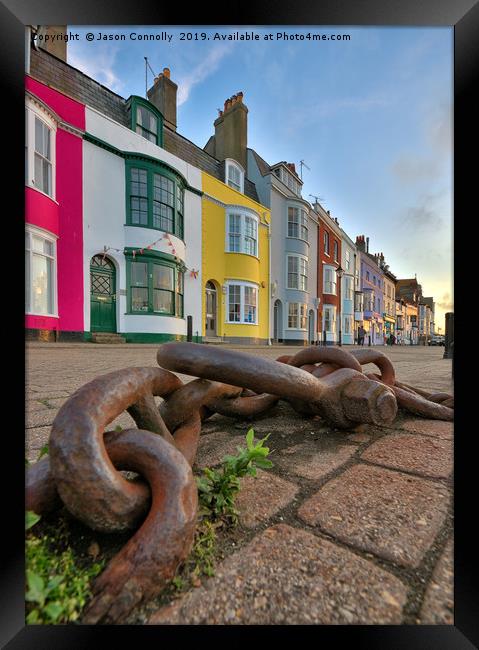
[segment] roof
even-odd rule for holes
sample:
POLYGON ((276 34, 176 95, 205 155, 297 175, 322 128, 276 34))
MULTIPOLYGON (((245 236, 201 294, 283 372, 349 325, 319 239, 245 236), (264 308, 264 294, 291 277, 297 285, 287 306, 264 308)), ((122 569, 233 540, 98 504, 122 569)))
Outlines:
POLYGON ((272 169, 270 165, 262 158, 259 155, 255 150, 251 149, 249 149, 252 153, 254 157, 257 164, 259 170, 262 176, 266 176, 267 174, 272 173, 272 169))
MULTIPOLYGON (((130 122, 127 106, 127 100, 62 60, 45 51, 32 48, 30 73, 32 77, 89 106, 110 117, 121 125, 129 128, 130 122)), ((164 125, 163 130, 164 141, 163 148, 179 158, 224 182, 224 171, 222 162, 213 157, 201 148, 177 132, 164 125)), ((256 202, 260 203, 255 184, 251 180, 245 179, 244 186, 244 194, 256 202)))

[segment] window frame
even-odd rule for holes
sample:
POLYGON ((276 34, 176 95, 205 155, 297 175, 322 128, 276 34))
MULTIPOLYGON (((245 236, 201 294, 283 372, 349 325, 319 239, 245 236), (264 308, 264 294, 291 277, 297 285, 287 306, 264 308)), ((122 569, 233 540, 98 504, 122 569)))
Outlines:
POLYGON ((338 296, 337 287, 337 267, 327 264, 323 264, 323 293, 329 295, 338 296), (327 279, 327 271, 332 271, 332 279, 328 281, 327 279), (328 290, 327 286, 327 282, 331 284, 330 290, 328 290), (334 288, 334 291, 331 290, 334 288))
POLYGON ((38 105, 32 99, 27 98, 25 105, 26 114, 25 117, 25 133, 26 163, 25 168, 26 174, 25 183, 28 187, 32 188, 56 202, 56 149, 57 123, 54 117, 38 105), (50 165, 50 175, 51 193, 46 192, 35 183, 35 156, 36 154, 47 160, 50 165), (46 159, 41 153, 37 152, 35 146, 36 118, 49 130, 50 136, 50 160, 46 159))
POLYGON ((324 254, 328 256, 330 256, 330 239, 329 232, 325 229, 324 231, 323 240, 324 254))
POLYGON ((353 301, 354 296, 353 283, 353 277, 350 275, 346 274, 344 277, 344 300, 348 300, 353 301))
POLYGON ((336 307, 333 305, 328 305, 324 304, 323 307, 323 330, 328 334, 332 334, 336 335, 336 331, 337 313, 336 307), (330 315, 328 319, 329 322, 332 327, 329 329, 326 328, 326 314, 330 315))
POLYGON ((225 314, 225 324, 258 326, 259 322, 259 285, 251 282, 231 279, 226 281, 224 286, 226 287, 225 314), (256 292, 255 321, 253 322, 245 320, 245 288, 254 289, 256 292), (230 287, 240 287, 240 312, 241 320, 230 320, 230 287))
POLYGON ((142 254, 133 256, 132 249, 125 249, 126 267, 127 305, 126 311, 126 315, 132 315, 141 316, 150 315, 164 317, 184 319, 184 265, 173 260, 171 256, 153 251, 146 251, 142 254), (154 309, 154 299, 153 268, 155 265, 173 270, 173 289, 160 289, 164 291, 169 291, 172 296, 172 303, 173 311, 168 313, 156 311, 154 309), (133 310, 132 305, 132 289, 136 287, 132 283, 132 263, 147 263, 147 284, 138 288, 147 288, 148 296, 148 311, 133 310), (183 292, 177 291, 180 284, 183 292), (181 282, 178 281, 181 274, 183 276, 181 282), (180 300, 177 299, 181 296, 180 300))
POLYGON ((309 260, 306 256, 296 253, 288 253, 286 255, 286 288, 289 290, 296 290, 308 293, 309 260), (297 271, 290 271, 290 266, 289 259, 297 259, 297 271), (290 275, 294 274, 297 275, 297 286, 290 286, 290 275), (304 265, 304 269, 302 267, 302 262, 304 265), (304 270, 304 273, 300 272, 304 270), (303 277, 306 280, 302 280, 303 277), (303 283, 304 287, 301 286, 303 283))
POLYGON ((225 159, 225 184, 229 187, 243 194, 244 190, 245 170, 236 160, 229 158, 225 159), (230 177, 229 173, 230 167, 234 169, 239 173, 239 178, 240 182, 238 184, 233 181, 232 180, 233 184, 230 183, 230 177))
POLYGON ((339 261, 339 244, 337 240, 335 239, 333 239, 333 253, 334 261, 337 262, 339 261))
MULTIPOLYGON (((137 132, 137 127, 145 128, 138 124, 138 107, 141 107, 152 113, 158 119, 158 126, 155 145, 163 147, 163 125, 164 119, 162 113, 149 101, 139 96, 131 96, 128 101, 129 102, 130 116, 130 127, 133 132, 151 143, 151 141, 140 133, 137 132)), ((154 132, 146 130, 151 133, 154 132)))
POLYGON ((160 165, 139 160, 132 157, 125 161, 126 203, 126 225, 134 227, 147 228, 160 232, 166 232, 173 235, 184 242, 185 201, 185 192, 186 186, 184 180, 178 175, 160 165), (133 182, 131 178, 131 172, 136 169, 142 171, 146 171, 147 177, 147 192, 146 196, 147 204, 147 224, 134 223, 132 220, 132 198, 138 198, 139 195, 133 194, 132 189, 133 182), (173 183, 173 205, 169 206, 166 202, 155 200, 155 175, 162 177, 173 183), (154 211, 155 204, 164 205, 171 208, 173 212, 173 230, 163 230, 154 225, 155 218, 154 211))
POLYGON ((308 213, 303 206, 287 205, 287 237, 301 240, 309 243, 309 230, 308 213), (297 222, 290 219, 290 211, 293 211, 297 218, 297 222), (293 234, 290 232, 294 230, 295 225, 297 228, 297 234, 293 234))
POLYGON ((28 305, 25 305, 25 313, 32 316, 53 317, 58 318, 58 278, 57 263, 58 253, 57 246, 58 236, 43 229, 37 227, 30 224, 26 224, 25 233, 29 238, 29 249, 25 248, 25 254, 29 253, 29 268, 30 274, 27 279, 25 271, 25 294, 28 286, 30 288, 28 305), (33 306, 32 295, 33 288, 32 277, 32 259, 34 255, 45 257, 52 260, 52 313, 42 313, 33 311, 32 306, 33 306), (39 237, 51 243, 53 248, 53 254, 50 255, 33 250, 32 241, 32 236, 39 237))
POLYGON ((287 302, 287 313, 288 323, 287 330, 304 331, 308 331, 308 320, 309 316, 308 311, 308 305, 309 304, 295 301, 287 302), (296 326, 291 326, 290 324, 291 312, 290 314, 291 309, 290 308, 295 306, 297 307, 296 314, 292 315, 296 317, 296 326), (301 319, 305 319, 304 320, 305 327, 301 327, 301 319), (302 308, 304 308, 304 314, 302 314, 302 308))
POLYGON ((244 254, 259 259, 259 230, 260 222, 258 214, 251 210, 247 209, 242 206, 238 206, 228 205, 225 211, 225 252, 235 254, 244 254), (230 217, 239 217, 239 232, 235 232, 230 231, 230 217), (246 223, 246 219, 251 219, 254 223, 255 238, 251 237, 247 234, 246 223), (230 250, 230 236, 236 237, 239 242, 239 250, 230 250), (254 254, 247 250, 246 241, 252 239, 255 243, 255 250, 254 254))

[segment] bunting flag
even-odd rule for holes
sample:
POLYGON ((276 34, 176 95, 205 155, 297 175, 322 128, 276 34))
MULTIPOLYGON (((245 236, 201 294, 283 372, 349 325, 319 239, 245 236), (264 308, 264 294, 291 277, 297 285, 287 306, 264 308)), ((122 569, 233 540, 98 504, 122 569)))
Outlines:
MULTIPOLYGON (((171 253, 173 254, 175 261, 181 265, 181 271, 184 272, 189 271, 190 277, 197 279, 199 273, 199 269, 191 269, 187 267, 181 259, 177 256, 177 252, 172 241, 171 241, 169 233, 165 233, 156 240, 145 247, 131 250, 132 258, 135 259, 136 255, 143 254, 145 249, 150 250, 163 239, 167 240, 167 245, 172 248, 171 253)), ((104 245, 103 248, 103 259, 104 259, 108 251, 113 251, 125 254, 125 249, 120 249, 104 245)))

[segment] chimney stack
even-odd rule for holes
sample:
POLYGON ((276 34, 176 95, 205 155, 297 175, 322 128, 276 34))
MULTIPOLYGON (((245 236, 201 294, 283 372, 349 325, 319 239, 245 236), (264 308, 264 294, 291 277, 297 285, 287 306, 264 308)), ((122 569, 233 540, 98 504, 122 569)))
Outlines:
POLYGON ((47 40, 43 39, 37 41, 39 47, 65 62, 67 62, 67 40, 64 38, 67 33, 67 25, 60 25, 54 26, 48 25, 50 26, 40 26, 38 31, 44 36, 50 36, 47 40))
POLYGON ((363 252, 365 252, 365 246, 364 235, 360 235, 356 237, 356 245, 359 250, 363 252))
POLYGON ((366 237, 366 252, 369 253, 369 237, 366 237))
POLYGON ((170 80, 170 68, 164 68, 162 72, 155 78, 153 86, 147 92, 148 99, 163 115, 165 125, 175 131, 177 127, 177 90, 178 86, 170 80))
POLYGON ((247 118, 248 110, 246 106, 243 102, 243 93, 242 91, 225 100, 223 110, 214 122, 215 131, 214 142, 214 148, 207 151, 219 160, 223 161, 228 158, 235 159, 246 171, 247 163, 247 118))

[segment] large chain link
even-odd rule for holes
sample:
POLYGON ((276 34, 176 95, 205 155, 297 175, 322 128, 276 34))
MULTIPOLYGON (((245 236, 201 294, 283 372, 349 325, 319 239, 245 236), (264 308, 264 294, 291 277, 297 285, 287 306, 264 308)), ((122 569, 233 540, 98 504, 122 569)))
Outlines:
POLYGON ((380 351, 309 347, 292 356, 281 356, 275 361, 246 353, 190 343, 167 343, 158 348, 157 358, 160 368, 127 368, 101 376, 81 387, 61 407, 52 425, 49 443, 49 454, 27 470, 26 508, 42 514, 64 505, 76 517, 94 530, 109 532, 138 527, 135 534, 94 583, 94 596, 83 617, 84 623, 119 622, 138 604, 158 594, 190 552, 194 537, 198 497, 192 469, 198 446, 202 421, 216 412, 229 417, 251 418, 267 411, 281 399, 287 401, 301 414, 320 416, 337 428, 350 429, 361 423, 389 426, 396 416, 398 406, 427 418, 453 420, 453 397, 445 393, 432 394, 396 381, 394 369, 389 359, 380 351), (126 409, 139 428, 105 433, 105 427, 126 409), (121 474, 121 469, 137 472, 142 480, 129 481, 121 474), (381 374, 363 373, 361 365, 376 364, 381 374), (173 372, 199 377, 185 384, 173 372), (156 404, 155 395, 164 398, 159 408, 156 404))

